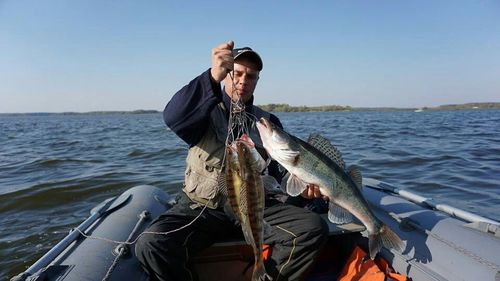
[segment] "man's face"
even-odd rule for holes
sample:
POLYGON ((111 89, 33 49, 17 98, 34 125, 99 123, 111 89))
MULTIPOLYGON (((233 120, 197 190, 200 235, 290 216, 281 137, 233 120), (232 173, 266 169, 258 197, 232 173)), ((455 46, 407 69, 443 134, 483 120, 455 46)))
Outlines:
POLYGON ((256 65, 251 61, 245 58, 241 58, 234 62, 234 69, 232 72, 234 79, 234 83, 229 73, 224 80, 224 84, 226 92, 232 99, 233 101, 237 101, 240 97, 243 103, 245 103, 249 101, 252 96, 258 81, 259 77, 259 72, 256 65))

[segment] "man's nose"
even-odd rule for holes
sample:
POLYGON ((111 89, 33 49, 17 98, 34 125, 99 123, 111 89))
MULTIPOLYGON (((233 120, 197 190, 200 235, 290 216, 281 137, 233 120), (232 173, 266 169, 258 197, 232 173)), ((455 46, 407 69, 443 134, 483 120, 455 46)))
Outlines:
POLYGON ((245 74, 241 76, 239 82, 241 84, 246 84, 248 81, 248 76, 245 74))

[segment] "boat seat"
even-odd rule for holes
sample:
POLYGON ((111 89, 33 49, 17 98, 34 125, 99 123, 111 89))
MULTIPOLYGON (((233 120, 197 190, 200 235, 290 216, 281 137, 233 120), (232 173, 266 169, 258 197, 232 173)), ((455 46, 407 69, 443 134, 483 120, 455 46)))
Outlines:
MULTIPOLYGON (((246 269, 252 262, 254 257, 252 248, 242 239, 236 239, 238 240, 226 241, 221 241, 216 243, 209 248, 204 250, 193 259, 198 272, 204 272, 203 276, 200 276, 200 281, 219 280, 217 279, 210 279, 210 276, 217 276, 223 271, 225 276, 230 278, 226 280, 250 280, 251 270, 246 269), (243 273, 245 273, 245 278, 241 277, 243 273)), ((328 223, 329 229, 329 236, 333 236, 359 232, 365 230, 365 227, 357 222, 341 225, 334 224, 328 221, 327 214, 322 214, 321 217, 328 223)))
MULTIPOLYGON (((354 222, 346 224, 340 225, 334 224, 328 221, 327 214, 321 214, 320 216, 326 221, 329 227, 329 236, 333 236, 338 235, 350 233, 360 232, 365 230, 364 226, 358 222, 354 222)), ((223 248, 227 250, 231 249, 239 251, 239 252, 248 250, 249 255, 253 258, 253 253, 250 246, 246 244, 245 240, 241 239, 237 239, 229 241, 222 241, 218 242, 211 246, 211 248, 223 248), (241 249, 243 248, 249 248, 247 249, 241 249)), ((213 251, 216 253, 217 251, 213 251)))
MULTIPOLYGON (((221 241, 204 250, 193 259, 198 272, 205 272, 200 277, 200 281, 205 281, 220 280, 220 274, 223 273, 227 280, 251 280, 251 267, 249 270, 249 265, 251 265, 254 257, 252 248, 242 239, 228 241, 221 241)), ((329 229, 329 236, 341 235, 363 231, 365 227, 357 222, 341 225, 334 224, 328 221, 326 213, 320 216, 328 223, 329 229)))

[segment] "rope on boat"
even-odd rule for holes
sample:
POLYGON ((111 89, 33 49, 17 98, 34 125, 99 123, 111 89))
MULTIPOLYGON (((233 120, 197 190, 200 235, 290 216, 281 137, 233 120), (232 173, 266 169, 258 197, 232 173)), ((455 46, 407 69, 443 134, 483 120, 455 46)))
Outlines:
MULTIPOLYGON (((458 245, 451 241, 450 241, 443 237, 424 228, 417 223, 409 219, 403 218, 395 213, 391 212, 387 213, 400 224, 406 224, 419 231, 422 232, 428 236, 430 236, 439 241, 459 252, 494 270, 500 270, 500 266, 494 263, 484 259, 480 256, 458 245)), ((416 255, 416 250, 415 253, 416 255)))
POLYGON ((132 241, 120 241, 106 238, 97 236, 88 235, 83 232, 79 229, 76 229, 83 237, 96 240, 99 240, 111 243, 118 244, 131 245, 136 243, 141 236, 145 234, 166 235, 179 231, 189 226, 195 222, 203 213, 204 211, 207 207, 208 201, 207 204, 205 204, 203 208, 200 212, 192 221, 187 224, 176 229, 165 232, 145 231, 141 233, 132 241))
MULTIPOLYGON (((384 182, 369 178, 364 178, 363 180, 368 182, 365 186, 379 190, 396 194, 407 200, 420 204, 424 204, 432 209, 442 211, 453 217, 458 217, 458 218, 469 222, 473 222, 477 221, 481 222, 490 223, 496 226, 498 222, 485 218, 479 216, 462 210, 460 213, 448 211, 452 209, 457 211, 458 209, 445 205, 444 206, 448 208, 439 208, 439 204, 433 204, 429 199, 394 187, 384 182)), ((424 228, 410 219, 403 218, 394 212, 387 213, 400 224, 403 225, 407 225, 443 243, 461 253, 494 270, 500 271, 500 266, 483 258, 480 256, 438 235, 424 228)))
MULTIPOLYGON (((134 230, 126 241, 121 241, 110 239, 103 237, 88 235, 84 233, 84 232, 77 228, 76 229, 82 236, 89 239, 98 240, 110 243, 122 245, 130 245, 135 244, 142 235, 146 234, 163 235, 167 235, 181 230, 193 224, 203 213, 207 207, 208 201, 200 212, 192 221, 187 224, 176 229, 165 232, 144 231, 139 234, 136 238, 131 241, 128 241, 133 235, 134 230)), ((124 254, 125 248, 122 247, 118 249, 117 255, 102 280, 103 281, 108 281, 113 271, 116 267, 120 258, 124 254)))
POLYGON ((113 261, 111 265, 108 269, 105 275, 102 280, 102 281, 106 281, 110 278, 112 273, 118 264, 118 261, 124 253, 124 248, 121 248, 120 251, 113 261))

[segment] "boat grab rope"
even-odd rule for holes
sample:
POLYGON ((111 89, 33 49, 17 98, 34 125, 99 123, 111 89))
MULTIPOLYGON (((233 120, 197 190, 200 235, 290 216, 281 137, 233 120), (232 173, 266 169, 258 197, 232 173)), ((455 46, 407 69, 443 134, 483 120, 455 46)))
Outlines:
MULTIPOLYGON (((395 213, 391 212, 387 213, 400 224, 405 224, 410 226, 419 231, 424 233, 428 236, 432 237, 459 252, 463 254, 492 269, 496 270, 500 270, 500 266, 494 263, 489 261, 474 253, 437 234, 430 231, 421 226, 417 223, 409 219, 402 218, 401 216, 395 213)), ((415 254, 417 254, 416 251, 415 249, 415 254)))
POLYGON ((146 231, 144 231, 137 236, 134 240, 130 241, 120 241, 107 238, 103 237, 88 235, 83 232, 79 229, 74 229, 77 231, 84 237, 90 239, 98 240, 107 242, 115 244, 119 244, 130 245, 135 244, 141 236, 146 234, 163 235, 167 235, 181 230, 193 224, 203 213, 207 207, 208 201, 207 204, 205 204, 203 208, 197 216, 190 222, 183 226, 179 227, 179 228, 164 232, 146 231))
MULTIPOLYGON (((84 232, 77 228, 75 230, 79 232, 82 236, 89 239, 98 240, 110 243, 122 245, 131 245, 136 243, 141 236, 146 234, 161 235, 168 235, 186 228, 193 224, 203 213, 207 207, 208 201, 203 208, 197 216, 190 222, 183 226, 179 227, 179 228, 164 232, 146 231, 141 232, 134 240, 130 241, 120 241, 107 238, 103 237, 88 235, 84 233, 84 232)), ((111 275, 117 264, 119 259, 123 253, 124 248, 120 248, 118 253, 113 262, 108 269, 107 272, 101 281, 107 281, 111 275)))

